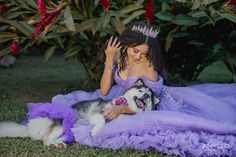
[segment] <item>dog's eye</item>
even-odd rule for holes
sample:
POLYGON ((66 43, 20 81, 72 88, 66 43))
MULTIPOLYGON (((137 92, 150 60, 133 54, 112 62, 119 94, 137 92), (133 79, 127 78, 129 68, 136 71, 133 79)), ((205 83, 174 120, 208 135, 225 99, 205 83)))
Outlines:
POLYGON ((139 90, 139 92, 144 92, 141 90, 139 90))
POLYGON ((135 101, 139 98, 136 96, 134 96, 133 99, 135 101))
POLYGON ((144 94, 144 98, 146 99, 150 97, 148 94, 144 94))

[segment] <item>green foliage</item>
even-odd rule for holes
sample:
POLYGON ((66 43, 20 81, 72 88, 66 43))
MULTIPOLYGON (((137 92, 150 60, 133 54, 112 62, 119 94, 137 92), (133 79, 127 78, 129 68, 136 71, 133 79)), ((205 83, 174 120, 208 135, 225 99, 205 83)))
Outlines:
MULTIPOLYGON (((0 14, 0 44, 0 57, 11 52, 9 46, 13 38, 17 40, 22 52, 31 46, 43 44, 48 48, 45 52, 45 61, 48 61, 55 53, 63 51, 65 59, 76 58, 84 65, 90 82, 97 83, 100 79, 103 67, 104 57, 103 47, 107 40, 112 35, 116 36, 124 30, 126 24, 136 20, 145 20, 144 0, 130 1, 132 0, 124 0, 110 1, 110 7, 108 11, 104 11, 98 0, 68 0, 63 2, 61 13, 57 20, 50 25, 46 27, 43 33, 36 40, 32 39, 31 35, 41 17, 37 10, 37 0, 24 1, 14 0, 7 2, 0 0, 0 5, 6 5, 10 8, 6 13, 0 14)), ((235 76, 235 62, 233 62, 236 45, 235 41, 236 31, 235 27, 236 20, 235 16, 236 6, 228 6, 225 1, 217 0, 173 0, 167 1, 159 0, 154 2, 156 7, 155 12, 157 19, 154 25, 158 25, 161 29, 160 37, 162 46, 165 50, 167 59, 168 67, 171 82, 177 82, 181 79, 188 81, 196 80, 198 76, 205 67, 216 61, 220 60, 224 62, 228 70, 235 76)), ((47 6, 50 11, 56 8, 53 5, 47 2, 47 6)), ((53 1, 58 5, 60 1, 53 1)))
POLYGON ((165 49, 170 77, 170 82, 175 83, 180 82, 182 79, 188 82, 196 80, 203 70, 216 61, 223 61, 227 67, 225 70, 232 73, 232 79, 229 81, 235 81, 235 74, 236 70, 235 66, 235 62, 229 62, 229 60, 235 60, 236 50, 236 43, 234 42, 236 39, 236 18, 236 6, 230 6, 226 5, 226 1, 214 0, 202 0, 204 1, 196 0, 192 1, 184 0, 173 0, 171 1, 158 1, 160 2, 155 4, 159 11, 156 14, 157 19, 156 24, 160 25, 162 31, 161 34, 161 39, 165 49))
MULTIPOLYGON (((6 5, 10 5, 10 10, 0 16, 0 21, 3 22, 0 26, 2 31, 0 35, 1 41, 6 46, 3 46, 0 52, 0 56, 5 55, 11 51, 8 46, 13 38, 17 39, 18 43, 21 47, 21 53, 27 48, 36 44, 44 44, 48 45, 48 49, 45 52, 45 62, 59 49, 63 49, 65 52, 64 58, 67 59, 71 57, 76 57, 85 67, 88 75, 91 79, 90 82, 99 82, 104 58, 102 46, 110 35, 116 35, 116 32, 122 32, 124 28, 124 24, 126 24, 144 13, 143 6, 142 7, 143 0, 140 0, 134 3, 128 2, 111 3, 111 10, 104 12, 98 1, 86 0, 75 0, 67 1, 63 11, 64 16, 61 16, 46 33, 41 34, 37 40, 32 39, 31 35, 34 30, 34 28, 41 17, 37 10, 36 0, 26 1, 13 1, 6 5), (14 28, 14 32, 9 28, 14 28), (34 20, 32 25, 31 21, 34 20)), ((48 4, 47 6, 52 8, 52 5, 48 4)), ((7 4, 2 1, 2 4, 7 4)))

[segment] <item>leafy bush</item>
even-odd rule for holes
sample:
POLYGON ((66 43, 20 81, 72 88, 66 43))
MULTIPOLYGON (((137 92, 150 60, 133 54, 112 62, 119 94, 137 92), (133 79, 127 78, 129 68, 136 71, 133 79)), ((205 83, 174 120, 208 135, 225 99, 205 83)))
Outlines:
POLYGON ((14 0, 9 5, 2 1, 3 6, 8 6, 9 10, 0 16, 0 21, 3 22, 0 26, 1 32, 0 38, 2 38, 1 43, 5 43, 1 48, 0 56, 6 55, 6 54, 11 52, 11 48, 7 45, 11 44, 12 39, 16 39, 18 43, 22 48, 20 51, 22 52, 30 46, 37 44, 46 44, 50 47, 45 51, 45 60, 47 61, 58 49, 62 49, 65 53, 64 57, 66 59, 70 57, 77 57, 79 61, 83 64, 90 78, 89 82, 96 82, 100 80, 101 71, 104 57, 103 54, 102 46, 109 36, 119 34, 124 28, 124 24, 126 24, 145 12, 143 9, 143 0, 140 0, 136 2, 122 1, 118 1, 117 3, 111 2, 111 10, 104 11, 98 1, 86 0, 78 0, 55 2, 56 7, 47 3, 48 8, 48 12, 52 12, 56 10, 60 11, 59 15, 51 20, 49 25, 47 24, 50 16, 45 15, 41 16, 37 10, 38 8, 35 0, 23 1, 14 0), (32 34, 34 32, 33 36, 37 39, 32 38, 32 34), (37 28, 34 30, 34 25, 37 28), (44 32, 40 34, 41 30, 44 32))
POLYGON ((171 76, 171 82, 180 82, 181 80, 190 81, 196 80, 201 72, 209 65, 220 60, 224 61, 227 66, 229 71, 232 73, 234 81, 236 82, 236 74, 235 76, 236 69, 235 65, 236 65, 235 55, 236 51, 236 42, 232 42, 236 40, 236 18, 235 13, 236 9, 235 5, 236 3, 234 0, 234 5, 224 2, 226 1, 208 0, 201 1, 197 0, 192 1, 182 0, 178 0, 172 1, 163 2, 159 9, 160 10, 156 15, 158 19, 157 23, 162 27, 163 46, 165 43, 165 50, 167 53, 167 59, 169 64, 168 69, 171 76))
MULTIPOLYGON (((150 5, 155 1, 149 0, 140 0, 136 1, 126 0, 109 1, 89 0, 48 1, 38 0, 38 4, 35 0, 29 0, 25 1, 17 0, 12 0, 8 2, 0 0, 0 6, 5 8, 0 14, 0 44, 0 57, 11 52, 11 48, 16 47, 16 41, 21 53, 31 46, 42 45, 48 47, 44 57, 46 62, 56 51, 63 51, 65 59, 76 57, 84 66, 90 79, 89 82, 97 83, 100 79, 103 67, 104 58, 103 45, 110 36, 119 34, 124 29, 125 25, 135 20, 145 20, 147 15, 145 9, 152 10, 154 6, 150 5), (44 9, 43 1, 48 6, 44 9)), ((235 41, 236 35, 235 27, 236 19, 235 13, 236 9, 235 4, 235 0, 224 1, 218 0, 195 0, 191 1, 187 0, 173 0, 167 1, 159 0, 155 2, 155 15, 157 20, 152 24, 157 25, 161 28, 160 39, 166 55, 170 77, 170 83, 178 82, 181 80, 192 81, 196 80, 203 69, 214 62, 220 60, 224 62, 235 78, 236 62, 234 56, 236 45, 235 41)), ((15 54, 19 53, 16 49, 15 54)))

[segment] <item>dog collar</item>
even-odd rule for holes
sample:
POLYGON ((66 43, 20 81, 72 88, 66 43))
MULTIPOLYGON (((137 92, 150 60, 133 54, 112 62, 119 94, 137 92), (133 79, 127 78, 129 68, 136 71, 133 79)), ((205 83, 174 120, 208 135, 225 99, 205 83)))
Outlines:
POLYGON ((112 104, 118 106, 124 106, 128 105, 128 103, 125 97, 121 96, 118 97, 114 99, 113 98, 112 104))

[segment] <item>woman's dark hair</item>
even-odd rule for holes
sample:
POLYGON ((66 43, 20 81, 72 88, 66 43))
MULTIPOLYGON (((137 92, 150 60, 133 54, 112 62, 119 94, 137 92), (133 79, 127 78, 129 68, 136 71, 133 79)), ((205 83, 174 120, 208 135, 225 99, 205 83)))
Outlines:
POLYGON ((154 26, 152 26, 144 24, 144 23, 137 22, 129 25, 126 28, 122 33, 119 38, 119 39, 121 42, 122 48, 120 54, 119 62, 120 70, 121 71, 125 69, 127 65, 127 47, 134 47, 142 44, 146 44, 149 46, 148 57, 149 61, 153 64, 155 70, 164 78, 166 78, 166 72, 164 64, 164 60, 162 55, 162 51, 159 42, 158 37, 154 38, 150 37, 148 37, 142 33, 137 31, 132 31, 133 26, 139 26, 143 28, 146 26, 146 28, 150 28, 154 26))

